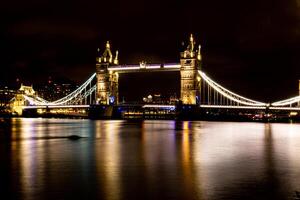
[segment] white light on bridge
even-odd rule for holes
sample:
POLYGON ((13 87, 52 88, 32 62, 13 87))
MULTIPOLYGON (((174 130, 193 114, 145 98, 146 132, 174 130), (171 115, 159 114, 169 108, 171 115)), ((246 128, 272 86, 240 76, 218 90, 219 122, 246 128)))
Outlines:
POLYGON ((300 111, 300 107, 270 107, 270 110, 287 110, 290 111, 288 110, 293 111, 300 111))
POLYGON ((111 67, 107 69, 110 71, 114 71, 115 70, 119 71, 126 70, 135 70, 140 69, 140 66, 134 65, 132 66, 123 66, 125 67, 121 66, 117 67, 111 67))
POLYGON ((167 64, 163 66, 165 67, 163 68, 169 69, 167 68, 172 69, 173 68, 178 69, 182 66, 178 64, 167 64))
POLYGON ((148 64, 142 63, 139 65, 121 65, 113 67, 108 67, 108 70, 111 71, 122 71, 133 70, 137 70, 150 69, 148 70, 155 69, 180 69, 180 64, 163 64, 165 65, 157 64, 148 64))
POLYGON ((297 97, 294 97, 284 100, 272 103, 272 106, 286 106, 296 103, 300 102, 300 96, 295 96, 297 97))
POLYGON ((266 109, 266 107, 260 106, 235 106, 219 105, 202 105, 199 107, 206 108, 216 108, 231 109, 266 109))
POLYGON ((146 69, 158 69, 162 67, 159 65, 146 65, 146 69))
POLYGON ((143 108, 160 108, 169 109, 173 109, 171 110, 175 109, 175 106, 174 105, 144 105, 143 108))
POLYGON ((26 109, 40 109, 45 108, 43 109, 48 108, 89 108, 89 105, 38 105, 34 106, 24 106, 21 108, 26 109))

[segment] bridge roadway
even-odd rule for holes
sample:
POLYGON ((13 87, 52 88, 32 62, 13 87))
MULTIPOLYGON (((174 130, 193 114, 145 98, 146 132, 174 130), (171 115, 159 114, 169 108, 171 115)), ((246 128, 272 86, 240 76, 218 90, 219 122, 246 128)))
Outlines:
POLYGON ((131 65, 120 65, 107 67, 109 71, 114 71, 120 73, 128 73, 145 72, 149 72, 149 71, 153 72, 172 71, 179 71, 181 66, 180 64, 176 63, 171 63, 167 64, 149 64, 131 65))
MULTIPOLYGON (((235 109, 264 110, 268 110, 266 109, 273 110, 277 111, 275 110, 281 111, 279 110, 286 111, 300 111, 300 107, 275 107, 269 106, 271 107, 259 106, 239 106, 219 105, 200 105, 200 108, 204 108, 221 109, 235 109)), ((88 108, 91 106, 89 105, 39 105, 35 106, 23 106, 23 109, 43 109, 50 108, 48 109, 63 108, 88 108)), ((173 105, 169 105, 151 104, 121 104, 117 106, 140 106, 144 108, 155 108, 166 109, 175 110, 177 106, 173 105)))

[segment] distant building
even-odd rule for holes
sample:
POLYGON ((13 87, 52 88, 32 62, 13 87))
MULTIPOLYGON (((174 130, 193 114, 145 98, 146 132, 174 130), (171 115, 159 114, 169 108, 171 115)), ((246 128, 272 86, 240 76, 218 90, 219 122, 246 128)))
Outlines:
POLYGON ((161 94, 157 94, 151 95, 152 94, 148 95, 149 96, 143 98, 143 102, 145 103, 156 104, 174 104, 178 101, 180 100, 176 97, 176 94, 173 95, 168 97, 169 96, 162 96, 161 94))
POLYGON ((14 96, 16 92, 15 90, 11 89, 9 89, 6 85, 4 88, 0 88, 0 105, 1 107, 5 107, 8 106, 9 108, 10 101, 14 96))
POLYGON ((20 88, 17 92, 17 94, 24 94, 30 96, 34 96, 35 94, 35 92, 32 85, 30 86, 26 86, 22 84, 21 84, 20 88))
POLYGON ((54 101, 63 97, 67 95, 73 91, 78 87, 74 82, 67 80, 52 80, 50 77, 46 84, 42 84, 36 87, 36 89, 38 96, 48 101, 54 101))
POLYGON ((11 113, 10 104, 11 106, 11 100, 15 95, 16 91, 12 89, 10 89, 6 86, 2 88, 0 88, 0 114, 4 114, 11 113))
POLYGON ((148 96, 143 98, 143 102, 148 103, 152 103, 153 102, 153 98, 152 95, 148 95, 148 96))
POLYGON ((17 90, 13 98, 12 98, 10 106, 11 106, 11 111, 14 113, 18 113, 16 114, 21 115, 22 113, 22 108, 23 106, 27 106, 29 105, 28 101, 24 98, 24 95, 35 98, 36 94, 36 93, 34 90, 32 85, 30 86, 26 86, 22 84, 21 84, 20 88, 17 90))
POLYGON ((179 99, 175 93, 174 95, 170 96, 169 103, 172 104, 176 104, 179 100, 179 99))

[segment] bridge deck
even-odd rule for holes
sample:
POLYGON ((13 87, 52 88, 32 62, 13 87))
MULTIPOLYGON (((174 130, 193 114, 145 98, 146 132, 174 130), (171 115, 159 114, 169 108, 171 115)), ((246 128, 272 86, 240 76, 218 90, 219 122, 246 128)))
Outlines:
POLYGON ((175 71, 179 71, 180 69, 180 64, 176 64, 160 64, 142 65, 124 65, 112 66, 108 67, 108 70, 111 71, 115 71, 119 73, 128 73, 147 72, 156 72, 175 71))
MULTIPOLYGON (((204 108, 221 109, 242 109, 261 110, 265 110, 267 109, 272 110, 276 110, 295 111, 300 111, 300 107, 274 107, 254 106, 237 106, 219 105, 200 105, 200 108, 204 108)), ((91 106, 89 105, 39 105, 35 106, 23 106, 23 109, 44 109, 48 108, 52 109, 59 108, 88 108, 91 106)), ((139 106, 145 108, 153 108, 170 109, 174 109, 177 107, 174 105, 169 105, 151 104, 121 104, 117 106, 139 106)))

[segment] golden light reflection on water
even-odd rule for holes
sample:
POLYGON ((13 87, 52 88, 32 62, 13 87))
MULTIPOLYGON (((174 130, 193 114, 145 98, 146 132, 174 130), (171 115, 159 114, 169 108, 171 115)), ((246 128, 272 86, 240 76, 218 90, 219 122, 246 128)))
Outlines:
POLYGON ((141 129, 143 141, 142 147, 143 149, 146 166, 152 166, 147 169, 155 171, 159 170, 155 167, 164 167, 159 165, 160 163, 169 162, 176 162, 174 155, 176 155, 176 139, 174 133, 174 122, 162 121, 158 123, 154 121, 144 121, 142 124, 142 129, 141 129))
POLYGON ((108 122, 102 121, 96 121, 96 132, 97 138, 105 138, 106 142, 101 144, 96 150, 95 155, 101 155, 104 157, 96 156, 96 160, 98 173, 99 182, 104 182, 104 191, 108 200, 116 200, 121 199, 122 191, 120 176, 121 171, 120 168, 121 160, 120 155, 121 153, 119 135, 121 121, 108 122))
MULTIPOLYGON (((34 141, 26 140, 21 142, 15 141, 13 142, 12 146, 13 151, 15 151, 15 155, 17 159, 13 160, 16 164, 20 166, 20 175, 21 177, 20 182, 21 186, 25 192, 23 198, 28 200, 32 196, 33 190, 29 190, 35 187, 36 183, 37 166, 36 159, 37 153, 36 155, 35 147, 36 143, 34 141)), ((25 120, 13 119, 12 124, 13 122, 12 131, 12 138, 14 139, 27 138, 34 137, 35 133, 33 130, 34 120, 25 120), (19 126, 13 126, 17 124, 19 126)))
MULTIPOLYGON (((186 121, 184 122, 183 123, 182 143, 182 147, 183 161, 184 168, 189 168, 190 166, 190 144, 191 146, 189 139, 190 130, 189 129, 189 123, 191 122, 186 121)), ((184 170, 188 172, 190 171, 188 170, 184 170)))
POLYGON ((197 193, 199 193, 195 187, 195 171, 194 164, 191 159, 192 159, 191 151, 192 145, 191 139, 190 135, 192 131, 190 126, 190 122, 189 121, 185 121, 183 122, 182 141, 182 161, 183 177, 185 190, 188 196, 189 195, 193 195, 197 196, 197 193))
MULTIPOLYGON (((221 197, 225 199, 231 199, 231 194, 243 195, 245 189, 251 193, 253 188, 263 192, 272 186, 278 188, 272 192, 280 197, 284 195, 288 195, 294 191, 299 190, 300 168, 300 124, 231 123, 211 122, 142 121, 144 122, 71 120, 12 119, 11 134, 12 169, 18 172, 20 176, 15 178, 20 184, 20 191, 23 199, 30 199, 35 195, 48 190, 59 192, 68 192, 62 187, 66 184, 75 184, 75 189, 82 181, 88 188, 95 187, 98 198, 113 200, 124 199, 124 196, 133 197, 132 191, 140 192, 141 197, 146 194, 154 198, 156 194, 167 198, 188 199, 217 199, 221 197), (63 136, 76 133, 89 137, 78 141, 72 141, 64 139, 53 140, 52 136, 63 136), (67 175, 59 177, 62 170, 67 175), (246 188, 240 189, 241 185, 246 188)), ((272 193, 266 193, 267 197, 272 197, 272 193)), ((90 189, 80 190, 86 192, 90 189)))

